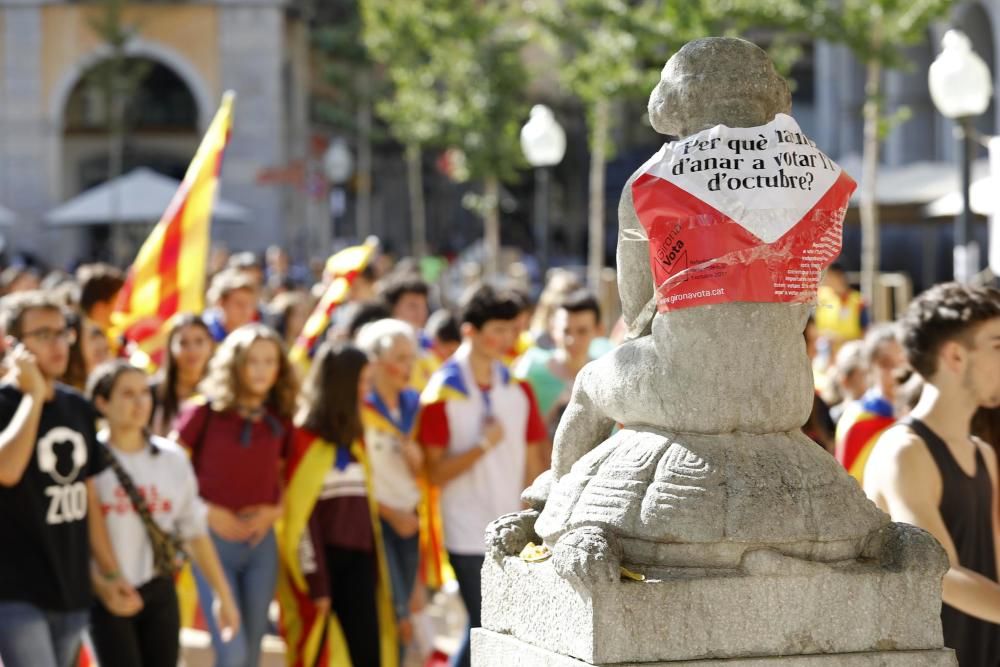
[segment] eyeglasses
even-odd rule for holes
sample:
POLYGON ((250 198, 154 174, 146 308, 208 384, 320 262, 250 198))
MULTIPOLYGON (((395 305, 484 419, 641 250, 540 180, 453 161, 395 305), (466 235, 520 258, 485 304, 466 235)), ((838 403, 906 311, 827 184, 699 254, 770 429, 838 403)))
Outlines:
POLYGON ((21 338, 35 338, 41 343, 47 345, 51 344, 56 341, 60 341, 72 346, 77 341, 77 333, 75 329, 68 327, 61 329, 55 329, 46 327, 32 331, 23 333, 21 338))

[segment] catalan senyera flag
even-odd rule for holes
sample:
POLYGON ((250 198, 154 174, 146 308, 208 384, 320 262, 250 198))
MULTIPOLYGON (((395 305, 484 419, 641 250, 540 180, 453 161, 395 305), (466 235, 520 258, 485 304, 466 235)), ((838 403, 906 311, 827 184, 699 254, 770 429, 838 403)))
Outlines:
POLYGON ((349 298, 351 286, 358 275, 368 266, 378 249, 379 241, 373 237, 359 245, 346 248, 329 258, 324 272, 332 279, 320 300, 308 318, 301 333, 289 353, 290 359, 304 375, 321 337, 329 324, 333 312, 349 298))
POLYGON ((210 237, 210 224, 224 152, 230 138, 235 94, 230 91, 225 93, 220 107, 209 127, 178 189, 163 215, 140 249, 119 295, 112 318, 112 336, 125 339, 127 345, 134 346, 156 361, 165 345, 166 324, 176 313, 199 313, 203 311, 207 260, 210 237))
POLYGON ((869 392, 865 396, 849 405, 845 410, 838 423, 836 431, 836 458, 859 483, 863 482, 864 469, 871 452, 882 433, 895 422, 893 405, 882 396, 869 392))
MULTIPOLYGON (((300 543, 307 538, 308 522, 320 494, 324 477, 334 464, 336 451, 334 446, 303 431, 294 440, 285 471, 284 514, 276 526, 279 554, 277 596, 281 609, 281 632, 286 644, 286 664, 290 667, 367 667, 352 664, 340 624, 335 614, 321 613, 310 596, 300 561, 300 543)), ((382 667, 397 667, 399 652, 396 636, 396 623, 376 501, 371 484, 370 468, 361 442, 355 442, 350 449, 354 458, 364 466, 369 508, 376 550, 377 568, 377 582, 376 591, 382 667)))

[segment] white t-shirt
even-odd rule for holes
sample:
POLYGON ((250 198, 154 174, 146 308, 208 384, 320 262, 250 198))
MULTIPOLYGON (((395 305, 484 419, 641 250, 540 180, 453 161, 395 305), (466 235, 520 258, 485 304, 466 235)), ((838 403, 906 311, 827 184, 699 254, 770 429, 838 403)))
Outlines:
MULTIPOLYGON (((174 442, 152 435, 151 442, 157 448, 147 447, 138 452, 128 453, 109 447, 144 498, 153 517, 165 531, 176 534, 184 541, 207 534, 207 508, 199 497, 196 477, 186 453, 174 442)), ((133 586, 140 586, 155 578, 153 547, 145 527, 124 488, 120 485, 113 469, 109 466, 95 480, 98 495, 110 538, 124 578, 133 586)), ((107 443, 107 433, 103 431, 98 437, 102 442, 107 443)))
POLYGON ((405 511, 414 511, 419 503, 421 495, 414 476, 408 465, 402 452, 403 439, 398 433, 376 428, 367 427, 364 436, 372 472, 375 495, 379 502, 394 509, 405 511))

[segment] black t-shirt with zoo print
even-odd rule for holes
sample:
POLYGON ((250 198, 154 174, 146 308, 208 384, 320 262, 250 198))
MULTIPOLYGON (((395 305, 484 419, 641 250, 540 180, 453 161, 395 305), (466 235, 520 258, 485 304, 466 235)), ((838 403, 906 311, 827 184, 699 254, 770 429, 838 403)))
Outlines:
MULTIPOLYGON (((54 399, 44 404, 33 455, 20 481, 12 487, 0 486, 0 601, 23 601, 49 611, 68 611, 86 609, 91 604, 90 555, 87 521, 87 480, 104 468, 95 431, 96 411, 83 396, 68 387, 57 384, 54 399)), ((22 395, 13 385, 0 386, 0 429, 7 427, 20 404, 22 395)))

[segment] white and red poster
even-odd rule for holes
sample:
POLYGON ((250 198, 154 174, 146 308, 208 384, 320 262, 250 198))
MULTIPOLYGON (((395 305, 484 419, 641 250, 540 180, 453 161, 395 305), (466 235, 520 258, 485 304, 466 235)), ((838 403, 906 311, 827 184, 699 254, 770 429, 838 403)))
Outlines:
POLYGON ((632 187, 635 210, 649 241, 650 258, 658 293, 659 312, 701 305, 730 302, 813 302, 821 273, 838 255, 841 248, 842 223, 855 182, 802 133, 793 117, 779 113, 770 124, 749 128, 731 128, 721 125, 666 145, 646 163, 632 187))

